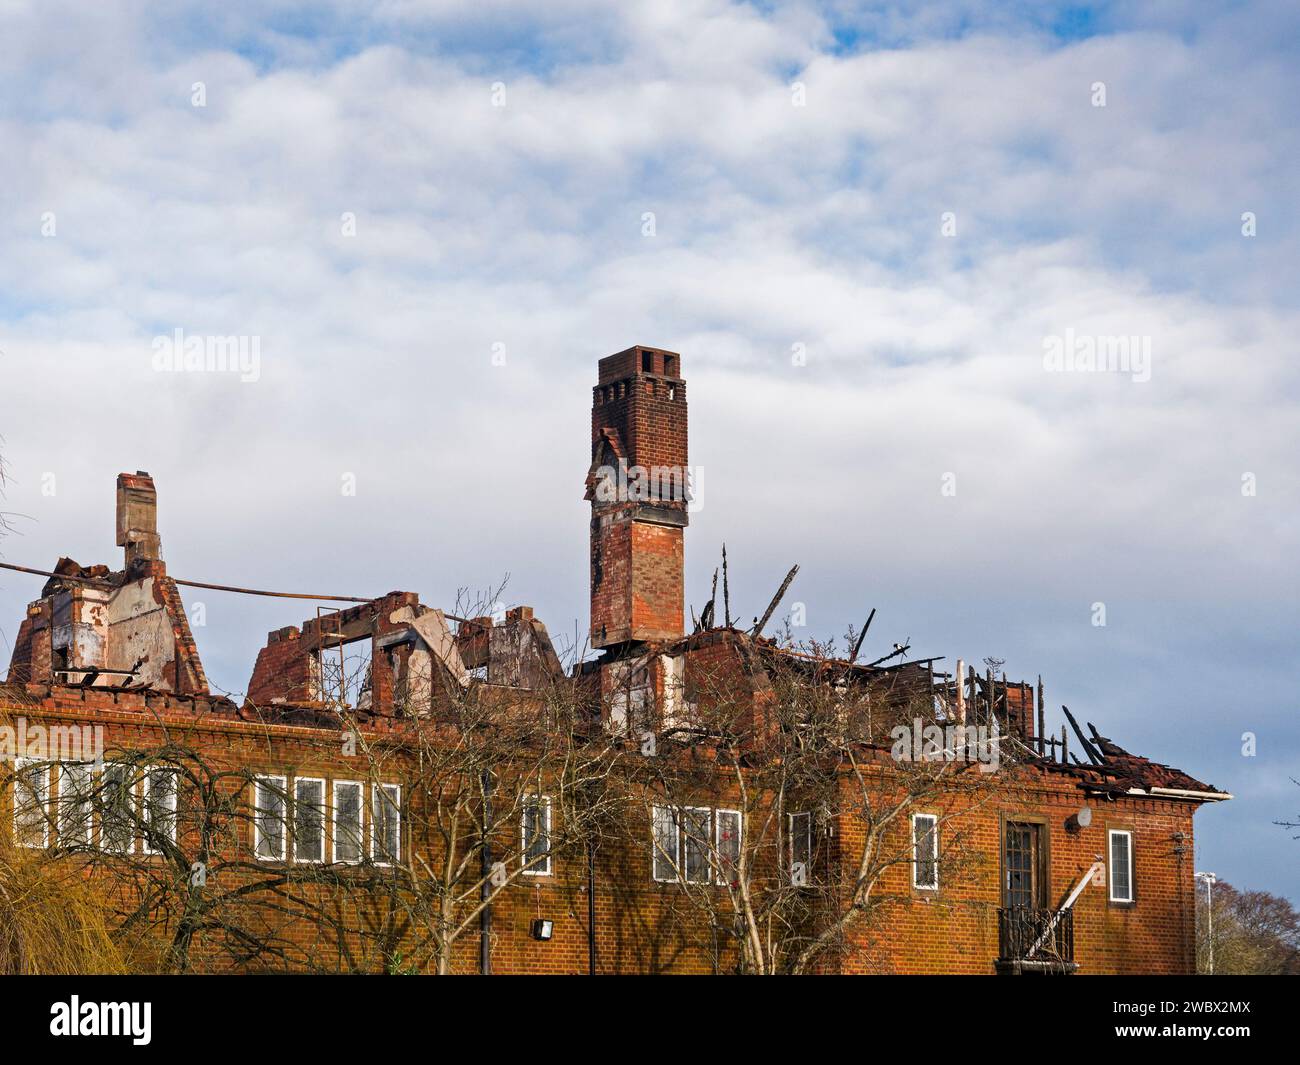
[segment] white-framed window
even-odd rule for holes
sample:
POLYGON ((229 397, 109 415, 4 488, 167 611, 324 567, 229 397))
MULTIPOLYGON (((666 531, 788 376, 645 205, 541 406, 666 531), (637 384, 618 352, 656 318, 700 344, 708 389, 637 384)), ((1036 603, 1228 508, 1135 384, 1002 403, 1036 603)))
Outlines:
POLYGON ((742 818, 739 811, 720 809, 715 812, 715 829, 716 879, 719 884, 728 885, 736 884, 738 880, 741 851, 742 818))
POLYGON ((939 887, 938 819, 934 814, 918 814, 912 815, 913 886, 920 889, 935 890, 939 887))
POLYGON ((1134 901, 1133 880, 1133 847, 1132 832, 1124 830, 1109 830, 1108 835, 1109 867, 1108 874, 1109 900, 1113 902, 1130 902, 1134 901))
POLYGON ((144 774, 141 806, 143 834, 143 851, 148 854, 162 853, 164 842, 176 842, 177 773, 175 769, 155 766, 147 769, 144 774))
POLYGON ((652 878, 659 882, 676 882, 678 878, 678 869, 680 864, 681 838, 678 815, 675 808, 664 806, 654 806, 652 810, 652 843, 653 849, 652 878))
POLYGON ((49 830, 50 768, 47 764, 19 758, 15 763, 12 792, 13 810, 14 840, 18 845, 33 848, 43 848, 49 844, 49 830))
POLYGON ((689 727, 690 723, 686 700, 685 655, 660 655, 663 680, 663 698, 661 718, 661 727, 665 732, 678 728, 689 727))
POLYGON ((92 815, 94 796, 94 781, 92 765, 88 763, 61 763, 58 790, 58 828, 59 844, 64 847, 87 846, 92 843, 92 815))
POLYGON ((325 861, 325 780, 318 778, 294 778, 293 835, 294 859, 298 862, 317 863, 325 861))
POLYGON ((131 766, 124 763, 111 762, 104 765, 101 772, 96 804, 100 828, 100 848, 108 853, 129 854, 135 849, 135 818, 133 812, 134 773, 131 766))
POLYGON ((788 853, 790 882, 793 886, 800 887, 806 886, 811 879, 813 818, 810 812, 796 812, 788 815, 788 853))
POLYGON ((711 850, 712 846, 712 831, 711 812, 709 808, 686 807, 681 810, 681 820, 683 832, 683 860, 681 871, 684 880, 689 883, 708 883, 712 878, 711 850))
POLYGON ((362 782, 337 780, 333 784, 333 861, 337 863, 359 863, 364 855, 364 840, 362 818, 364 788, 362 782))
POLYGON ((258 860, 271 861, 283 861, 286 855, 287 817, 286 787, 288 782, 284 776, 258 776, 254 782, 254 806, 253 810, 254 832, 254 855, 258 860))
POLYGON ((653 806, 652 811, 652 878, 658 882, 714 883, 727 884, 734 882, 740 857, 742 819, 739 810, 714 810, 708 807, 681 807, 653 806))
POLYGON ((639 731, 648 725, 648 711, 653 695, 653 685, 648 660, 643 658, 613 664, 610 668, 610 674, 614 685, 610 695, 610 709, 608 727, 612 733, 622 735, 630 730, 639 731))
POLYGON ((552 806, 550 796, 534 795, 525 798, 521 816, 521 850, 524 875, 545 876, 552 874, 551 835, 551 820, 552 806))
POLYGON ((401 859, 400 808, 401 789, 399 785, 381 783, 372 785, 371 824, 372 858, 378 864, 394 864, 401 859))

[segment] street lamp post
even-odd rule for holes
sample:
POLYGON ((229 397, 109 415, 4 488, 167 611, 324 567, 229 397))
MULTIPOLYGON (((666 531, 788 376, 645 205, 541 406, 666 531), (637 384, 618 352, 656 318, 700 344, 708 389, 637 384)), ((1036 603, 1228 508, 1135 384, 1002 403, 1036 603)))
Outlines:
POLYGON ((1211 872, 1196 872, 1194 875, 1196 879, 1205 883, 1207 890, 1207 930, 1208 952, 1208 975, 1214 975, 1213 911, 1212 906, 1212 885, 1217 882, 1217 875, 1211 872))

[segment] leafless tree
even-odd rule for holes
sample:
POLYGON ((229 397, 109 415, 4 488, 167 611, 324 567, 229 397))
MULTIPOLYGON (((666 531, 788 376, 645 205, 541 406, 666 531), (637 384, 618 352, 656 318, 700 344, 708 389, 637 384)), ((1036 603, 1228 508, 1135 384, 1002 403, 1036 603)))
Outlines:
POLYGON ((615 800, 607 785, 622 750, 593 723, 588 701, 572 678, 557 678, 556 683, 541 692, 498 688, 487 684, 449 685, 436 710, 403 714, 400 741, 381 751, 362 727, 356 730, 366 762, 379 780, 400 781, 403 807, 402 846, 389 883, 375 886, 401 915, 405 933, 399 961, 404 970, 456 972, 459 946, 482 928, 482 920, 502 893, 531 875, 549 872, 560 858, 582 857, 615 800))
POLYGON ((1263 891, 1239 891, 1226 881, 1218 881, 1210 892, 1198 891, 1197 912, 1197 971, 1202 974, 1237 975, 1300 975, 1300 916, 1288 900, 1263 891), (1212 920, 1208 909, 1213 906, 1212 920))
POLYGON ((972 816, 994 791, 992 777, 965 757, 947 757, 944 744, 927 759, 895 758, 891 730, 899 725, 946 728, 953 722, 935 697, 928 667, 874 672, 847 666, 830 645, 775 646, 742 639, 742 650, 763 668, 693 673, 688 700, 694 714, 689 726, 667 732, 634 779, 635 813, 624 843, 648 848, 656 879, 672 881, 678 890, 661 896, 675 926, 696 929, 697 946, 713 955, 715 970, 759 974, 806 973, 830 962, 847 941, 882 919, 892 901, 877 890, 888 869, 917 864, 909 814, 922 809, 933 814, 934 853, 923 861, 952 881, 984 860, 972 843, 972 816))

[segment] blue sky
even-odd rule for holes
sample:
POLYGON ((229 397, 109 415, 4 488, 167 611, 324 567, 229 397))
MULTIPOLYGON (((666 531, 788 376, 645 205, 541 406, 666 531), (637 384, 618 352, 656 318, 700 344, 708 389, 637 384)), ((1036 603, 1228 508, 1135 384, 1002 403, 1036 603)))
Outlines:
MULTIPOLYGON (((639 342, 680 350, 691 393, 692 462, 703 469, 703 505, 688 534, 688 593, 698 608, 725 538, 741 612, 758 613, 792 561, 803 567, 789 598, 806 605, 809 636, 834 636, 878 607, 871 639, 970 661, 996 655, 1126 747, 1176 765, 1238 796, 1197 816, 1197 863, 1238 884, 1300 897, 1300 844, 1272 822, 1300 812, 1300 728, 1296 723, 1297 387, 1297 14, 1292 4, 825 4, 424 2, 73 5, 0 1, 0 424, 16 530, 0 547, 10 562, 113 561, 113 476, 147 468, 159 481, 164 552, 174 573, 195 579, 358 595, 407 588, 440 605, 510 574, 507 599, 532 604, 559 637, 585 622, 587 410, 598 357, 639 342), (260 338, 260 378, 154 372, 152 339, 175 331, 260 338), (1146 338, 1151 374, 1048 372, 1044 341, 1066 335, 1146 338)), ((310 615, 311 606, 213 597, 197 635, 212 680, 238 694, 267 631, 310 615)), ((36 585, 0 578, 0 659, 36 585)))

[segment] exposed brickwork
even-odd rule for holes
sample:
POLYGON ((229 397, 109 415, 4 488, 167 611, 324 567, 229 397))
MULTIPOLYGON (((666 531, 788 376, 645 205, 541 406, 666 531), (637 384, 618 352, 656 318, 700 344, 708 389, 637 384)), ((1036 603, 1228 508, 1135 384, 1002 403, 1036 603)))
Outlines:
POLYGON ((185 694, 205 694, 209 686, 179 590, 159 557, 160 539, 156 527, 157 494, 151 477, 144 473, 118 476, 117 542, 124 548, 124 569, 112 573, 105 565, 83 567, 67 557, 59 560, 43 590, 42 598, 30 605, 14 646, 8 673, 10 683, 54 681, 99 687, 147 688, 185 694))
POLYGON ((165 609, 172 628, 175 644, 174 659, 175 681, 173 690, 180 694, 206 694, 209 690, 206 676, 190 626, 184 603, 178 587, 174 581, 166 576, 164 564, 160 562, 153 565, 157 571, 154 587, 155 598, 165 609))
POLYGON ((465 686, 471 670, 483 670, 488 683, 532 691, 563 671, 545 626, 526 605, 509 609, 498 623, 490 616, 464 620, 453 635, 442 612, 421 605, 415 592, 395 592, 369 603, 310 619, 300 628, 292 626, 271 632, 257 659, 248 690, 248 702, 260 706, 312 704, 337 697, 338 691, 322 691, 322 659, 336 662, 339 646, 362 647, 367 665, 364 677, 355 678, 362 699, 356 709, 379 716, 430 711, 443 704, 443 682, 465 686))
POLYGON ((672 639, 682 634, 684 621, 683 530, 687 523, 688 457, 687 404, 679 354, 638 346, 600 360, 598 383, 593 390, 592 425, 592 467, 588 477, 587 497, 592 503, 591 536, 591 643, 602 649, 631 641, 672 639), (621 471, 617 494, 603 491, 595 477, 599 469, 621 471))
POLYGON ((688 459, 686 384, 682 377, 680 355, 644 347, 636 347, 600 360, 598 384, 593 389, 592 430, 593 450, 600 440, 602 430, 612 429, 619 433, 629 464, 647 467, 686 467, 688 459), (664 359, 675 359, 673 375, 664 374, 664 359), (648 358, 651 369, 642 369, 648 358))
POLYGON ((294 703, 307 702, 313 698, 314 688, 310 654, 302 646, 302 634, 297 626, 289 626, 269 633, 267 644, 259 651, 247 692, 248 701, 257 706, 268 706, 284 702, 294 703))

